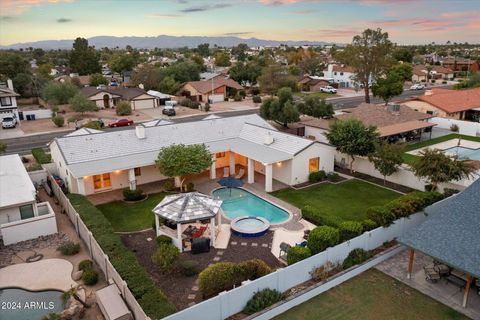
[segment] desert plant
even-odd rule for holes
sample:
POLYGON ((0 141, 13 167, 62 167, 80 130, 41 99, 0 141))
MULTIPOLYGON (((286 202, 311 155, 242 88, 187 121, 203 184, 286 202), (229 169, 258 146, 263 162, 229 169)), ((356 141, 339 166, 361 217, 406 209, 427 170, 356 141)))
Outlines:
POLYGON ((173 268, 178 258, 180 253, 177 247, 172 244, 163 244, 159 245, 155 252, 152 256, 152 260, 161 272, 170 272, 173 268))
POLYGON ((327 226, 322 226, 314 228, 309 234, 308 239, 308 245, 313 255, 323 251, 329 247, 332 247, 339 243, 340 239, 340 233, 338 229, 333 227, 327 226))
POLYGON ((71 241, 67 241, 61 245, 58 248, 57 246, 57 251, 60 251, 62 255, 70 256, 73 255, 77 254, 80 250, 80 245, 79 243, 75 243, 71 241))
POLYGON ((325 280, 336 273, 340 270, 340 266, 337 264, 332 263, 331 261, 327 261, 327 262, 319 267, 313 269, 310 273, 311 276, 313 281, 319 282, 325 280))
POLYGON ((262 310, 274 304, 283 299, 283 294, 276 290, 271 289, 267 288, 262 290, 255 293, 251 299, 247 302, 246 306, 243 311, 243 313, 248 314, 253 314, 262 310))
POLYGON ((189 192, 195 191, 194 190, 194 184, 192 182, 188 182, 190 183, 187 183, 186 187, 186 191, 189 192))
POLYGON ((89 121, 83 124, 82 125, 83 128, 88 128, 96 130, 100 130, 102 129, 102 125, 100 121, 96 120, 91 120, 93 121, 89 121))
POLYGON ((56 115, 52 117, 52 122, 58 127, 63 127, 65 122, 65 121, 64 117, 59 115, 56 115))
POLYGON ((236 102, 241 101, 242 101, 242 96, 237 92, 234 97, 234 101, 238 101, 236 102))
POLYGON ((363 226, 361 222, 353 221, 344 221, 339 224, 339 229, 340 233, 341 241, 345 241, 353 238, 362 234, 363 230, 363 226))
POLYGON ((124 116, 131 115, 132 113, 132 109, 129 102, 127 101, 122 101, 118 103, 116 107, 116 114, 120 116, 124 116))
POLYGON ((82 275, 82 281, 83 281, 85 285, 91 286, 95 285, 98 281, 98 272, 93 268, 91 268, 84 271, 82 275))
POLYGON ((453 124, 450 126, 450 130, 453 132, 458 132, 459 130, 459 129, 458 125, 454 124, 453 124))
POLYGON ((290 265, 305 259, 311 256, 311 252, 309 248, 305 247, 297 246, 290 248, 287 253, 287 261, 288 265, 290 265))
POLYGON ((93 268, 93 261, 88 259, 84 260, 83 260, 79 263, 78 268, 80 270, 85 271, 89 269, 93 268))
POLYGON ((161 235, 156 238, 157 247, 165 244, 168 245, 172 244, 172 238, 166 235, 161 235))
POLYGON ((319 171, 314 171, 309 174, 308 178, 309 182, 313 183, 322 181, 323 180, 326 178, 326 174, 325 171, 321 170, 319 171))
POLYGON ((174 189, 175 188, 174 183, 171 179, 167 179, 169 180, 165 180, 164 184, 163 182, 163 187, 166 191, 170 191, 174 189))
POLYGON ((81 303, 84 307, 89 308, 90 306, 83 301, 79 296, 78 294, 79 286, 75 286, 77 287, 72 287, 68 290, 62 293, 61 297, 64 307, 66 307, 67 302, 72 298, 81 303))
POLYGON ((209 112, 211 108, 210 104, 208 103, 206 103, 204 107, 205 112, 209 112))
POLYGON ((354 265, 359 264, 367 260, 372 256, 371 253, 360 248, 358 248, 352 250, 344 261, 342 265, 343 269, 347 269, 353 266, 354 265))
POLYGON ((256 95, 254 97, 253 95, 252 101, 255 103, 262 103, 262 100, 260 96, 256 95))
POLYGON ((125 201, 138 201, 143 200, 146 196, 141 189, 130 190, 129 188, 125 188, 124 190, 123 188, 123 196, 125 201))
POLYGON ((193 276, 198 273, 198 261, 192 260, 184 260, 179 263, 182 273, 186 276, 193 276))

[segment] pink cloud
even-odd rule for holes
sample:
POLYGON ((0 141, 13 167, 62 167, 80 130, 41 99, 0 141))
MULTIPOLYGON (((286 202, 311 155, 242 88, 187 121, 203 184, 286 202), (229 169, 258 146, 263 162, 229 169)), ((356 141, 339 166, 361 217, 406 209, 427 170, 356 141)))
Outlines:
POLYGON ((446 12, 441 14, 442 17, 447 18, 459 18, 472 17, 476 17, 480 16, 480 11, 459 11, 455 12, 446 12))
POLYGON ((430 19, 405 18, 407 19, 399 19, 379 20, 375 20, 371 23, 378 25, 386 27, 406 27, 414 25, 429 26, 443 26, 450 25, 452 22, 448 20, 430 19))
POLYGON ((44 4, 52 4, 64 2, 72 2, 75 0, 0 0, 0 15, 3 16, 19 15, 31 8, 32 6, 44 4))

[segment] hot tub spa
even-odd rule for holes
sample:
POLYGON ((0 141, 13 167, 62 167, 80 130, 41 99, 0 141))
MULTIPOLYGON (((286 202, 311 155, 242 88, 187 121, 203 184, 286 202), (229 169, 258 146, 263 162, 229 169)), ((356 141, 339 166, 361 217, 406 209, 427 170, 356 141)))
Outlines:
POLYGON ((270 227, 270 223, 265 219, 261 217, 244 216, 234 219, 231 223, 231 230, 233 234, 242 237, 258 237, 263 235, 267 233, 270 227))

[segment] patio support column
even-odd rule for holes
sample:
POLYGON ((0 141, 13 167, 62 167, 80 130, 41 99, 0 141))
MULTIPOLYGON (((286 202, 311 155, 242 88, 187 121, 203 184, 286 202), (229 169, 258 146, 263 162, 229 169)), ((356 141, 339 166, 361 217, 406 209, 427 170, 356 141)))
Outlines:
POLYGON ((211 242, 211 246, 214 247, 215 245, 216 236, 215 231, 215 219, 216 218, 212 217, 210 223, 211 242))
POLYGON ((155 227, 156 225, 155 232, 156 236, 159 236, 159 218, 157 214, 153 214, 155 215, 155 227))
POLYGON ((408 269, 407 278, 409 279, 411 278, 412 270, 413 270, 414 254, 415 250, 414 249, 410 249, 409 260, 408 265, 408 269))
POLYGON ((216 154, 212 154, 212 162, 210 170, 210 179, 215 180, 216 178, 216 154))
POLYGON ((466 308, 468 297, 472 280, 472 276, 469 274, 467 274, 467 282, 466 282, 464 294, 462 306, 465 308, 466 308))
POLYGON ((273 171, 272 164, 265 164, 265 191, 268 192, 273 192, 272 183, 273 178, 272 177, 273 171))
POLYGON ((128 172, 128 176, 129 186, 130 190, 136 190, 136 182, 135 173, 135 169, 131 168, 128 172))
POLYGON ((248 178, 247 182, 250 184, 254 183, 254 160, 250 158, 248 158, 247 163, 248 178))
POLYGON ((235 175, 235 153, 231 151, 230 150, 229 165, 230 175, 235 175))
POLYGON ((77 178, 77 182, 78 192, 79 194, 86 195, 85 188, 85 182, 83 177, 79 178, 77 178))
POLYGON ((180 252, 183 252, 182 233, 182 230, 181 226, 183 226, 179 223, 177 223, 177 236, 180 246, 180 252))

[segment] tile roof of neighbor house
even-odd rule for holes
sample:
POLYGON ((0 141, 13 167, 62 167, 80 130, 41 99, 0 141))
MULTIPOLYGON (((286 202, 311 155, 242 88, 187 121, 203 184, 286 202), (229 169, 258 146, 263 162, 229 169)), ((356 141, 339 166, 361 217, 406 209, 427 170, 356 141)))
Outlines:
POLYGON ((36 190, 18 154, 0 156, 0 208, 8 207, 35 201, 36 190))
MULTIPOLYGON (((431 68, 432 68, 431 71, 433 71, 437 73, 446 74, 452 74, 455 72, 454 71, 448 68, 442 66, 436 65, 432 65, 431 68)), ((427 71, 426 66, 422 64, 418 64, 420 65, 415 65, 413 66, 413 70, 414 74, 421 75, 426 75, 427 71)))
POLYGON ((333 71, 336 72, 342 72, 355 73, 355 69, 353 67, 349 66, 344 66, 335 64, 334 66, 333 64, 333 71))
POLYGON ((426 221, 410 230, 398 240, 403 244, 419 251, 453 267, 464 271, 476 277, 480 277, 480 238, 479 234, 480 218, 480 180, 477 180, 462 192, 452 197, 437 203, 425 209, 425 211, 429 216, 426 221))
POLYGON ((90 83, 90 75, 76 76, 70 77, 72 76, 66 75, 62 75, 60 76, 55 78, 54 80, 57 81, 62 81, 60 80, 66 81, 70 81, 74 78, 77 78, 82 86, 88 86, 90 83))
POLYGON ((80 89, 85 96, 90 97, 98 93, 102 92, 109 93, 118 97, 120 97, 126 100, 131 100, 141 95, 145 94, 151 96, 153 100, 156 96, 152 96, 142 89, 137 87, 108 87, 104 88, 90 87, 84 87, 80 89))
POLYGON ((0 88, 0 97, 14 97, 19 96, 21 95, 12 90, 8 88, 0 88))
POLYGON ((317 142, 277 131, 258 115, 257 114, 181 123, 175 123, 145 128, 146 139, 138 139, 134 130, 125 130, 97 133, 80 136, 65 136, 54 140, 57 144, 73 176, 79 177, 106 172, 150 165, 154 164, 160 148, 174 144, 183 144, 187 145, 204 143, 211 152, 220 152, 229 150, 246 155, 259 162, 270 163, 291 159, 297 153, 317 142), (264 144, 265 135, 273 135, 273 143, 269 145, 264 144))
POLYGON ((478 88, 467 89, 461 90, 439 89, 431 89, 428 93, 428 91, 422 96, 417 97, 417 99, 428 103, 448 113, 452 113, 464 111, 476 108, 480 108, 480 87, 478 88))
POLYGON ((213 81, 193 81, 185 83, 185 84, 189 84, 191 86, 196 90, 202 94, 206 94, 207 93, 212 92, 212 86, 214 90, 225 85, 225 86, 233 88, 239 90, 243 90, 244 88, 239 84, 235 81, 231 79, 215 78, 214 77, 213 81))

